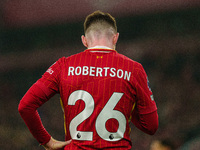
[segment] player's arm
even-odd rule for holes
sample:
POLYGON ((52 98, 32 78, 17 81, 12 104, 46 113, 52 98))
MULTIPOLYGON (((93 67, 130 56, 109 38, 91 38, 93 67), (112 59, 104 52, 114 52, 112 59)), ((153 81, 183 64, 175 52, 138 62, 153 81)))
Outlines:
POLYGON ((141 65, 140 64, 136 77, 136 87, 135 85, 136 91, 136 106, 133 112, 132 113, 132 121, 136 127, 143 131, 144 132, 151 135, 155 133, 158 128, 158 117, 156 104, 153 98, 153 95, 151 89, 150 89, 146 73, 141 65))
POLYGON ((133 115, 132 120, 133 124, 139 129, 144 132, 150 135, 156 134, 154 133, 157 131, 158 127, 158 116, 157 111, 151 112, 153 113, 145 114, 140 114, 135 111, 134 110, 132 117, 133 115))
POLYGON ((49 134, 45 129, 42 124, 40 117, 37 111, 37 107, 38 108, 47 101, 50 97, 54 95, 57 89, 52 87, 56 87, 57 83, 53 81, 57 81, 56 79, 57 73, 56 69, 59 68, 59 63, 55 63, 46 71, 41 79, 40 79, 34 84, 32 86, 27 92, 21 100, 18 107, 19 112, 21 116, 25 122, 33 136, 37 139, 39 143, 43 144, 47 143, 50 139, 51 136, 49 134), (52 85, 51 88, 48 87, 43 84, 44 83, 48 83, 45 85, 52 85))
POLYGON ((20 102, 18 109, 21 116, 25 122, 27 126, 32 134, 41 145, 43 145, 46 150, 58 149, 63 148, 72 141, 64 141, 66 142, 56 140, 52 138, 50 134, 47 132, 42 123, 39 115, 37 111, 37 107, 38 108, 52 97, 55 93, 55 91, 49 89, 42 83, 38 81, 29 89, 20 102))
POLYGON ((54 95, 59 92, 59 88, 58 85, 59 81, 60 67, 64 58, 64 57, 60 59, 49 68, 45 73, 41 79, 40 79, 34 84, 32 86, 27 92, 21 100, 18 107, 19 112, 33 136, 37 139, 38 142, 45 146, 46 149, 55 149, 51 147, 59 147, 64 145, 62 144, 67 144, 67 143, 59 141, 53 139, 48 132, 47 132, 42 123, 39 115, 37 109, 47 101, 54 95))
POLYGON ((47 132, 42 124, 40 117, 38 113, 37 108, 38 108, 43 104, 52 96, 55 94, 47 89, 43 90, 38 86, 38 82, 34 84, 33 84, 21 100, 18 107, 18 110, 21 116, 32 134, 37 140, 37 141, 43 145, 49 141, 51 137, 49 133, 47 132))

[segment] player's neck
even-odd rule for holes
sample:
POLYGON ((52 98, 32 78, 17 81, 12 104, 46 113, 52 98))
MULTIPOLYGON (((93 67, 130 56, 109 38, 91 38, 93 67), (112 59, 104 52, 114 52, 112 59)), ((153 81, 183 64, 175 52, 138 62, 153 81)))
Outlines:
POLYGON ((106 46, 102 46, 98 45, 93 47, 88 47, 88 49, 113 49, 111 48, 106 46))
POLYGON ((91 34, 87 35, 86 35, 85 39, 87 43, 87 47, 89 48, 97 46, 103 46, 107 47, 111 49, 115 49, 115 44, 117 43, 114 43, 114 37, 111 37, 113 38, 104 35, 98 36, 92 35, 94 34, 90 35, 91 34))
POLYGON ((115 46, 111 44, 103 43, 95 43, 97 44, 88 45, 88 49, 94 48, 95 47, 99 47, 109 49, 115 49, 115 46))

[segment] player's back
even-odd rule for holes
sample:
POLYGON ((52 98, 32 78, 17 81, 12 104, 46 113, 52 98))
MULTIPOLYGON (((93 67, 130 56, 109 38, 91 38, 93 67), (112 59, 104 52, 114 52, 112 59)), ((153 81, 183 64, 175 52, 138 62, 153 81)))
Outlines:
POLYGON ((131 141, 129 137, 130 132, 129 121, 135 102, 135 98, 136 92, 134 88, 134 77, 140 67, 139 63, 135 62, 113 50, 100 49, 90 49, 78 54, 59 60, 63 63, 61 70, 60 93, 64 109, 65 116, 66 136, 66 140, 74 139, 70 145, 64 149, 70 149, 70 147, 74 149, 100 149, 104 148, 119 149, 131 149, 131 141))

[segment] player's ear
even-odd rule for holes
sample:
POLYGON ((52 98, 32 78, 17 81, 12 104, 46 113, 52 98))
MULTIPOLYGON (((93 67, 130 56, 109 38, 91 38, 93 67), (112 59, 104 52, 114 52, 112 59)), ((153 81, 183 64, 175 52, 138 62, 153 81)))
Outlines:
POLYGON ((87 41, 85 36, 83 34, 81 37, 82 42, 85 47, 88 47, 87 41))
POLYGON ((113 39, 113 45, 116 45, 117 42, 119 37, 119 33, 115 33, 117 34, 114 34, 113 39))

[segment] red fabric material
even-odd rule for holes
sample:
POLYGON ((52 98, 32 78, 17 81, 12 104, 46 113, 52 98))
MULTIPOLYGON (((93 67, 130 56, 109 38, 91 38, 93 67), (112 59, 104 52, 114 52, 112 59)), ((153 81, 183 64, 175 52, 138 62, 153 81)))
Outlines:
POLYGON ((158 116, 157 111, 151 112, 153 113, 145 114, 139 114, 135 111, 134 111, 132 116, 133 116, 131 120, 134 125, 139 129, 144 132, 150 135, 156 134, 155 133, 158 128, 158 116))
MULTIPOLYGON (((38 83, 34 84, 32 86, 27 92, 21 100, 18 107, 19 112, 24 121, 28 127, 33 136, 34 136, 41 145, 45 144, 50 140, 50 136, 51 137, 42 124, 40 117, 38 113, 37 108, 38 108, 48 100, 54 93, 44 86, 43 87, 42 89, 37 85, 38 83)), ((42 86, 42 84, 40 83, 41 88, 42 86)))
MULTIPOLYGON (((52 96, 56 93, 59 93, 61 97, 65 116, 66 140, 73 138, 72 144, 66 146, 66 150, 71 148, 75 149, 79 147, 83 149, 104 149, 108 148, 117 149, 122 148, 131 149, 130 128, 129 124, 130 118, 135 125, 137 127, 147 134, 154 134, 158 127, 158 123, 157 108, 150 88, 148 85, 148 81, 147 76, 141 64, 130 59, 125 56, 120 54, 113 50, 107 53, 102 52, 98 49, 91 50, 91 49, 66 58, 65 57, 61 58, 48 69, 35 85, 32 86, 22 99, 19 106, 19 110, 30 131, 39 142, 43 144, 47 142, 50 138, 50 136, 44 128, 38 115, 36 109, 48 100, 52 96), (103 122, 97 118, 103 112, 110 115, 102 126, 106 128, 97 129, 96 122, 103 122), (88 132, 92 133, 92 140, 80 140, 78 136, 78 132, 88 132), (117 133, 121 133, 124 135, 120 135, 120 140, 116 141, 109 140, 110 136, 107 134, 117 133), (111 108, 107 106, 106 113, 104 109, 111 100, 116 104, 111 108), (81 115, 82 122, 74 122, 72 121, 81 115), (125 130, 118 132, 119 125, 125 126, 125 130), (88 112, 88 110, 93 110, 86 116, 81 114, 83 112, 88 112), (71 100, 68 99, 75 91, 76 93, 71 100), (103 133, 106 137, 99 136, 99 132, 103 133), (110 98, 115 94, 114 101, 110 98), (115 102, 116 99, 120 101, 115 102), (76 102, 73 105, 72 102, 76 102), (118 120, 126 119, 122 121, 118 120)), ((83 134, 82 138, 85 138, 83 134)))

